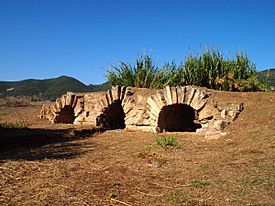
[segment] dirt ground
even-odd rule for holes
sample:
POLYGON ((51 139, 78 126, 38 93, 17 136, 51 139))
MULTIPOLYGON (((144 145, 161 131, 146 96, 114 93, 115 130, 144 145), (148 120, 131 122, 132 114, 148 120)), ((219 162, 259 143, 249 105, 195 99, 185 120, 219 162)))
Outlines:
POLYGON ((97 130, 78 128, 72 129, 74 125, 52 125, 47 121, 36 118, 42 103, 37 103, 31 107, 21 108, 0 108, 0 122, 25 122, 30 129, 23 129, 7 131, 0 130, 0 140, 9 135, 19 137, 30 132, 34 141, 46 136, 63 139, 60 141, 47 141, 40 145, 20 145, 0 152, 0 205, 123 205, 140 206, 157 205, 202 205, 206 206, 219 205, 237 205, 268 206, 275 205, 275 93, 247 93, 213 92, 211 98, 222 105, 228 102, 244 102, 244 110, 236 120, 225 131, 228 135, 217 140, 207 140, 193 133, 167 133, 157 134, 124 130, 117 130, 101 132, 97 130), (180 148, 162 148, 154 144, 156 138, 160 136, 171 136, 175 136, 180 144, 180 148))

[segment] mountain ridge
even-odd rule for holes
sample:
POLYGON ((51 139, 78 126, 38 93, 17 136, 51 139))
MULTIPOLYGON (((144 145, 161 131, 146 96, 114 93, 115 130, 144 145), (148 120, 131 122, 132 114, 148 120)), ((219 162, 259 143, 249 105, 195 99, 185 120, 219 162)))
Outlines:
POLYGON ((43 79, 27 79, 19 81, 0 81, 0 97, 3 96, 34 96, 39 99, 55 99, 60 96, 69 91, 72 92, 89 92, 102 91, 106 90, 110 87, 107 81, 106 83, 95 85, 92 84, 86 85, 80 81, 72 77, 63 75, 55 78, 43 79))
MULTIPOLYGON (((106 91, 112 86, 107 82, 100 84, 91 84, 87 85, 75 78, 63 75, 55 78, 41 79, 28 79, 16 81, 0 81, 0 97, 11 96, 27 96, 34 97, 40 100, 44 100, 48 99, 53 100, 68 92, 87 92, 106 91)), ((256 72, 258 77, 262 81, 267 83, 271 90, 274 90, 275 84, 275 68, 271 68, 256 72)))
POLYGON ((269 68, 271 69, 267 69, 257 72, 257 77, 261 80, 267 83, 267 85, 271 88, 269 89, 274 90, 275 86, 275 68, 269 68))

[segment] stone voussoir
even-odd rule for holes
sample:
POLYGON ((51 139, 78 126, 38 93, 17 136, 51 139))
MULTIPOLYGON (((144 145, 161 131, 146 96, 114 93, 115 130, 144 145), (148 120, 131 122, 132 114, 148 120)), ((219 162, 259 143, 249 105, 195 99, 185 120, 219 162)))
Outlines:
MULTIPOLYGON (((153 90, 148 90, 144 93, 139 93, 139 89, 133 87, 117 86, 113 87, 105 93, 88 93, 82 94, 68 93, 58 98, 54 104, 50 106, 43 106, 40 113, 40 117, 49 119, 50 121, 58 123, 58 119, 64 119, 65 117, 60 118, 60 115, 66 115, 65 106, 72 108, 74 119, 74 124, 95 124, 98 117, 104 118, 104 114, 113 103, 120 104, 125 116, 124 119, 126 128, 130 128, 145 131, 155 131, 158 127, 161 110, 170 105, 187 105, 195 111, 198 117, 197 120, 203 127, 198 131, 198 134, 203 134, 215 140, 219 135, 231 122, 235 120, 243 109, 243 103, 233 105, 229 108, 218 108, 217 104, 213 104, 206 99, 211 95, 208 89, 194 86, 183 86, 173 87, 167 86, 163 89, 153 90)), ((116 117, 112 119, 116 122, 116 117)), ((186 118, 184 114, 182 118, 186 118)), ((160 127, 159 131, 163 131, 160 127)))

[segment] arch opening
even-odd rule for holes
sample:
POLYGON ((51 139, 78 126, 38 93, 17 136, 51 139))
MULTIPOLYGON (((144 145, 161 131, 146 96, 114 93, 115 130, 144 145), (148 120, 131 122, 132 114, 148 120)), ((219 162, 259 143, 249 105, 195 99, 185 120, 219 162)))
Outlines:
POLYGON ((74 122, 75 118, 74 114, 74 110, 71 106, 67 106, 67 105, 63 107, 56 117, 56 123, 63 123, 72 124, 74 122))
POLYGON ((125 127, 125 114, 121 104, 121 100, 116 100, 106 108, 104 109, 103 113, 96 118, 96 125, 108 129, 124 129, 125 127))
POLYGON ((182 132, 186 131, 191 132, 195 132, 197 128, 201 128, 201 125, 195 122, 197 118, 197 113, 195 109, 194 109, 190 106, 186 104, 171 104, 173 105, 164 106, 161 110, 159 114, 158 123, 158 128, 162 130, 162 131, 175 132, 182 132))

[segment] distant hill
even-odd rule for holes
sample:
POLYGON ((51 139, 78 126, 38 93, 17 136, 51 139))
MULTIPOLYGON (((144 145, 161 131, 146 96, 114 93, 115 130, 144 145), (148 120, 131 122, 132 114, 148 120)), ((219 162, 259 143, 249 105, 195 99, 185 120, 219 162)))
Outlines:
POLYGON ((267 82, 267 83, 269 87, 273 87, 274 89, 275 85, 275 68, 270 68, 272 69, 268 69, 261 71, 260 70, 257 74, 258 78, 266 82, 267 82))
MULTIPOLYGON (((34 79, 30 79, 19 81, 0 81, 0 97, 9 96, 28 96, 35 97, 39 99, 46 99, 53 100, 68 92, 87 92, 104 91, 109 90, 110 86, 108 82, 101 84, 97 85, 89 84, 91 85, 86 85, 74 78, 66 76, 60 76, 60 77, 48 79, 40 80, 34 79)), ((275 88, 275 68, 268 69, 261 71, 259 71, 257 75, 260 80, 266 81, 271 88, 275 88)))
POLYGON ((3 96, 35 96, 40 99, 55 99, 68 92, 68 91, 73 92, 79 92, 102 91, 106 90, 111 87, 107 82, 102 84, 96 85, 86 85, 74 78, 66 76, 60 76, 60 77, 42 80, 30 79, 19 81, 0 81, 0 97, 3 96))

